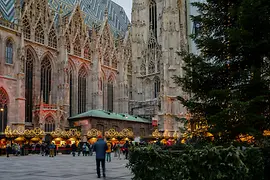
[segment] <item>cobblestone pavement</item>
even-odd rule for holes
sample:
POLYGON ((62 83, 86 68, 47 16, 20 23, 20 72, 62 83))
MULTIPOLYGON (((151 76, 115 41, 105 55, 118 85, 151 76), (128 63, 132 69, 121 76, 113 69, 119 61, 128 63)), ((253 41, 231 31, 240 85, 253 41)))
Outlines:
MULTIPOLYGON (((30 155, 28 156, 12 156, 9 158, 2 156, 0 158, 0 180, 94 180, 98 179, 96 174, 95 157, 93 156, 89 156, 85 157, 81 156, 72 157, 71 155, 59 155, 53 158, 47 157, 43 157, 39 155, 30 155)), ((130 172, 126 167, 127 160, 120 160, 112 158, 112 162, 106 164, 106 179, 113 180, 131 180, 132 176, 130 172)))

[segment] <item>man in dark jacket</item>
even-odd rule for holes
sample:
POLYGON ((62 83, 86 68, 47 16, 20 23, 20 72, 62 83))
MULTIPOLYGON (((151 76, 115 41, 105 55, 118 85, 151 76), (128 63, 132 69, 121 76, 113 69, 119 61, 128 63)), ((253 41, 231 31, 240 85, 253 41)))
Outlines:
POLYGON ((72 154, 74 158, 75 156, 75 152, 76 154, 77 147, 75 143, 73 143, 71 147, 72 149, 72 154))
POLYGON ((108 149, 107 144, 102 138, 102 136, 99 136, 98 139, 98 141, 94 144, 93 151, 96 152, 96 166, 98 178, 100 178, 101 174, 100 176, 100 164, 101 162, 103 173, 103 177, 106 177, 105 172, 105 158, 106 150, 108 149))

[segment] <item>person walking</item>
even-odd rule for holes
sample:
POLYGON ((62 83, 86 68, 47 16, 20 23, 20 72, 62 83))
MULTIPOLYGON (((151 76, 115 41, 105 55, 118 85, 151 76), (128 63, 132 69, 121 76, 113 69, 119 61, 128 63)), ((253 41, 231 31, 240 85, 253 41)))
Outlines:
POLYGON ((125 156, 126 161, 128 159, 129 149, 130 146, 129 141, 126 141, 126 142, 123 147, 125 156))
POLYGON ((112 146, 110 142, 107 142, 107 145, 108 149, 106 151, 106 160, 107 162, 111 162, 111 158, 112 146))
POLYGON ((75 157, 76 149, 77 151, 77 146, 76 146, 75 142, 71 145, 72 153, 73 157, 75 157))
POLYGON ((54 157, 54 156, 55 152, 54 154, 55 148, 55 147, 54 143, 51 143, 49 147, 50 151, 50 156, 48 157, 54 157))
POLYGON ((108 149, 107 144, 102 138, 102 136, 98 136, 98 141, 94 144, 93 151, 96 152, 96 163, 97 175, 99 179, 101 177, 100 170, 100 164, 102 165, 103 177, 106 177, 105 170, 105 156, 107 149, 108 149))
POLYGON ((87 147, 86 143, 84 143, 82 148, 82 152, 83 156, 86 156, 86 147, 87 147))
POLYGON ((6 152, 8 158, 10 156, 8 155, 12 153, 12 147, 8 144, 7 143, 6 152))
POLYGON ((87 143, 85 149, 86 155, 84 156, 89 156, 89 145, 87 143))

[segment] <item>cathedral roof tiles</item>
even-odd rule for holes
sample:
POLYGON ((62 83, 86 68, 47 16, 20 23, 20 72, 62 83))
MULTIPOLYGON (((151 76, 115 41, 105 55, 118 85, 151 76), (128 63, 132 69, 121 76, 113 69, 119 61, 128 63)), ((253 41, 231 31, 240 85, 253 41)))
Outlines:
MULTIPOLYGON (((52 11, 56 12, 55 15, 55 21, 57 24, 59 16, 58 14, 61 10, 62 16, 66 17, 71 15, 74 9, 79 5, 84 15, 85 24, 92 28, 93 25, 97 26, 101 26, 104 16, 105 9, 109 9, 109 18, 108 22, 110 25, 112 31, 115 36, 118 34, 124 35, 128 28, 130 22, 127 17, 122 7, 118 5, 111 0, 48 0, 48 3, 52 11)), ((15 8, 14 10, 16 0, 0 0, 0 15, 10 22, 14 22, 15 18, 14 19, 15 13, 15 8)), ((23 6, 24 0, 21 0, 21 7, 23 6)))

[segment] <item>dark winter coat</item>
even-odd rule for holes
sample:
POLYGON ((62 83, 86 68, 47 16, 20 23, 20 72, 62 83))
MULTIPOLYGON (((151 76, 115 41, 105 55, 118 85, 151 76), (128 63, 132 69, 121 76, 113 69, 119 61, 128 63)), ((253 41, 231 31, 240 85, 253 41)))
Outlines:
POLYGON ((108 149, 107 144, 103 139, 98 139, 98 140, 94 145, 93 149, 96 153, 96 159, 105 159, 106 150, 108 149))

